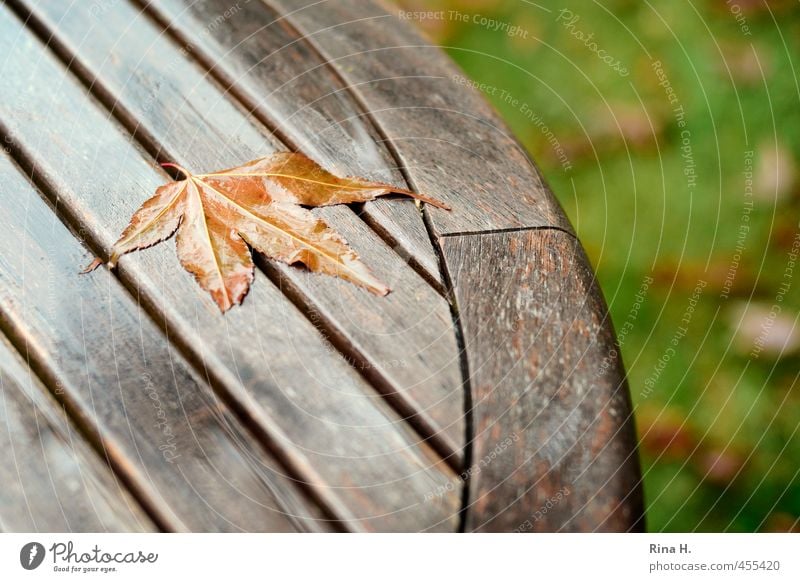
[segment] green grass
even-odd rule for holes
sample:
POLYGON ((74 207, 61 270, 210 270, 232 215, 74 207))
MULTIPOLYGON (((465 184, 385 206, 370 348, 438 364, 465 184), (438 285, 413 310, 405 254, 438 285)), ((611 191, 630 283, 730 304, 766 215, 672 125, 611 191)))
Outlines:
MULTIPOLYGON (((513 38, 471 22, 420 22, 474 80, 504 89, 521 103, 515 106, 497 96, 489 97, 540 166, 571 219, 595 267, 618 329, 627 319, 644 278, 655 279, 622 346, 637 414, 648 508, 648 527, 654 531, 753 531, 796 528, 800 510, 800 416, 797 354, 779 359, 763 354, 756 358, 732 344, 736 331, 734 303, 747 301, 771 307, 787 266, 787 254, 798 229, 799 208, 797 183, 779 200, 758 181, 744 250, 729 298, 724 295, 725 278, 734 256, 743 213, 746 151, 753 151, 756 169, 776 140, 795 162, 800 154, 800 97, 794 69, 800 74, 800 15, 790 9, 744 13, 751 35, 745 36, 724 2, 707 1, 656 3, 620 0, 598 3, 588 0, 558 4, 476 0, 404 1, 406 8, 455 10, 486 16, 520 26, 529 38, 513 38), (686 334, 646 398, 640 391, 674 336, 697 282, 706 281, 686 334), (580 17, 572 29, 593 34, 596 45, 630 70, 627 76, 618 75, 556 19, 562 6, 580 17), (541 119, 568 152, 569 168, 560 163, 552 145, 521 108, 522 102, 541 119), (685 114, 685 127, 681 128, 652 64, 658 59, 685 114), (681 132, 688 129, 697 185, 689 187, 681 154, 681 132), (710 473, 708 459, 716 454, 723 461, 710 473)), ((781 304, 783 315, 796 319, 800 306, 799 286, 795 281, 781 304)))

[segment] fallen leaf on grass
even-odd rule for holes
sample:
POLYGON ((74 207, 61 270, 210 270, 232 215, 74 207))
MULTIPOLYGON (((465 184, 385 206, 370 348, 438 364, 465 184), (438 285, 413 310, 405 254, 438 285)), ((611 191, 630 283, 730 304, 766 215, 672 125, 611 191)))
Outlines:
MULTIPOLYGON (((238 167, 211 173, 194 175, 175 164, 162 164, 177 169, 184 175, 184 179, 163 185, 138 209, 114 246, 108 264, 112 269, 123 254, 157 244, 177 233, 176 242, 178 257, 184 267, 211 296, 223 312, 240 303, 246 294, 253 279, 254 265, 249 246, 272 258, 289 264, 302 263, 312 271, 339 277, 381 296, 389 293, 389 288, 374 276, 339 234, 305 208, 368 201, 390 193, 403 194, 448 210, 446 205, 432 198, 385 184, 335 176, 302 154, 281 153, 252 161, 238 167)), ((97 259, 84 270, 88 273, 103 262, 97 259)))

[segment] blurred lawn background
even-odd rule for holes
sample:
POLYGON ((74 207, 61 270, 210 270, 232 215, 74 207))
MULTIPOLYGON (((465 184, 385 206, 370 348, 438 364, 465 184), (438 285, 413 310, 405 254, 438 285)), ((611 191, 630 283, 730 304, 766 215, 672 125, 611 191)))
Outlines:
POLYGON ((600 279, 621 342, 635 408, 643 466, 649 531, 798 531, 800 508, 800 324, 800 263, 795 264, 800 238, 800 191, 797 166, 800 153, 800 5, 797 1, 764 3, 760 0, 681 0, 653 3, 637 0, 574 1, 537 3, 521 0, 399 0, 404 11, 441 11, 431 15, 405 15, 442 46, 483 90, 542 169, 577 230, 600 279))

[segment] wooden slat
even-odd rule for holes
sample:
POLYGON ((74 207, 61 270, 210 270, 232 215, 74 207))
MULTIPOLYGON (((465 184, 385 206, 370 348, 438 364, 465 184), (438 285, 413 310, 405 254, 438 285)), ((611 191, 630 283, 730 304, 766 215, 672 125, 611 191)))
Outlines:
MULTIPOLYGON (((138 295, 218 389, 266 442, 281 456, 281 460, 327 509, 342 519, 350 529, 408 530, 429 529, 453 530, 459 505, 459 484, 452 485, 454 475, 405 425, 302 315, 267 279, 258 273, 245 304, 223 316, 180 266, 170 243, 124 258, 118 272, 124 283, 138 295), (434 503, 422 503, 430 489, 449 484, 448 493, 434 503)), ((3 73, 9 81, 0 88, 0 116, 39 175, 59 197, 59 206, 94 244, 107 250, 136 207, 166 178, 93 101, 36 41, 21 38, 20 23, 0 10, 1 44, 8 57, 3 73)), ((193 165, 211 150, 209 137, 191 141, 191 121, 197 128, 217 128, 219 166, 234 161, 223 143, 238 149, 245 140, 254 141, 258 131, 231 112, 231 106, 185 60, 178 61, 164 40, 154 40, 151 25, 124 11, 121 18, 132 26, 129 36, 116 28, 121 47, 107 60, 112 70, 141 44, 152 47, 152 57, 134 71, 104 71, 104 79, 123 79, 125 101, 150 103, 149 126, 162 132, 171 122, 188 141, 182 147, 188 151, 197 147, 193 165), (161 66, 191 71, 186 75, 160 70, 161 66), (209 115, 211 121, 186 113, 197 110, 209 115)), ((117 25, 108 14, 84 42, 96 43, 117 25)), ((65 20, 58 30, 71 29, 65 20)))
POLYGON ((408 171, 413 187, 449 202, 453 207, 452 213, 426 207, 436 234, 550 226, 571 230, 568 221, 534 165, 481 95, 463 84, 464 75, 441 51, 423 38, 410 23, 391 16, 380 3, 370 0, 340 0, 325 2, 314 0, 264 0, 267 4, 278 8, 289 22, 305 36, 335 68, 377 121, 408 171))
POLYGON ((0 530, 21 532, 154 531, 154 525, 140 507, 70 423, 63 412, 5 338, 0 335, 0 484, 0 530))
POLYGON ((550 229, 520 232, 444 237, 441 242, 453 279, 471 373, 474 428, 473 467, 480 467, 471 473, 467 529, 479 531, 624 531, 641 526, 642 505, 638 466, 627 386, 605 305, 582 250, 572 235, 550 229))
MULTIPOLYGON (((291 294, 314 322, 326 328, 326 332, 366 376, 455 468, 460 464, 464 437, 462 381, 449 304, 347 207, 322 208, 316 213, 341 233, 377 275, 395 290, 388 297, 377 297, 347 283, 282 264, 277 265, 291 294)), ((92 26, 90 4, 66 4, 57 0, 39 0, 24 2, 76 63, 83 67, 97 89, 108 93, 120 114, 131 118, 131 125, 159 144, 162 154, 190 169, 212 171, 287 148, 265 133, 264 128, 242 115, 196 66, 144 16, 122 1, 92 26)))
POLYGON ((211 531, 294 531, 298 525, 285 514, 294 513, 307 519, 312 516, 298 500, 292 484, 281 475, 274 462, 247 445, 243 431, 207 386, 197 378, 119 283, 105 270, 90 278, 78 275, 78 268, 87 258, 87 253, 5 155, 0 160, 2 212, 0 216, 0 251, 4 257, 0 285, 0 315, 8 332, 83 427, 97 440, 117 472, 135 489, 138 497, 165 529, 211 531))
MULTIPOLYGON (((161 22, 167 24, 184 46, 190 46, 193 54, 246 104, 248 109, 276 130, 283 140, 304 151, 332 171, 341 175, 359 176, 408 188, 385 143, 333 71, 304 40, 271 10, 261 2, 231 4, 228 0, 159 0, 143 2, 161 22)), ((397 250, 419 267, 427 278, 441 287, 440 267, 420 212, 412 200, 379 200, 365 204, 364 212, 369 221, 389 236, 397 250)))

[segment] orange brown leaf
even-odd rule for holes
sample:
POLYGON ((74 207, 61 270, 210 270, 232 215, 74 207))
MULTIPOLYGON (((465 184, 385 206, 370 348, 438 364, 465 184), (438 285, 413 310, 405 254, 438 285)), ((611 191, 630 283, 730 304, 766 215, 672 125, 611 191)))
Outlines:
MULTIPOLYGON (((335 176, 302 154, 280 153, 222 171, 195 175, 176 165, 164 164, 178 169, 186 177, 162 186, 137 210, 113 247, 109 265, 112 269, 123 254, 154 245, 170 237, 177 231, 176 246, 180 263, 212 297, 223 312, 240 303, 246 294, 253 279, 254 265, 249 246, 270 258, 290 264, 301 263, 312 271, 339 277, 379 295, 386 295, 390 290, 373 275, 339 234, 305 208, 368 201, 389 193, 404 194, 442 208, 448 208, 437 200, 386 184, 335 176)), ((91 270, 101 263, 96 260, 86 270, 91 270)))

